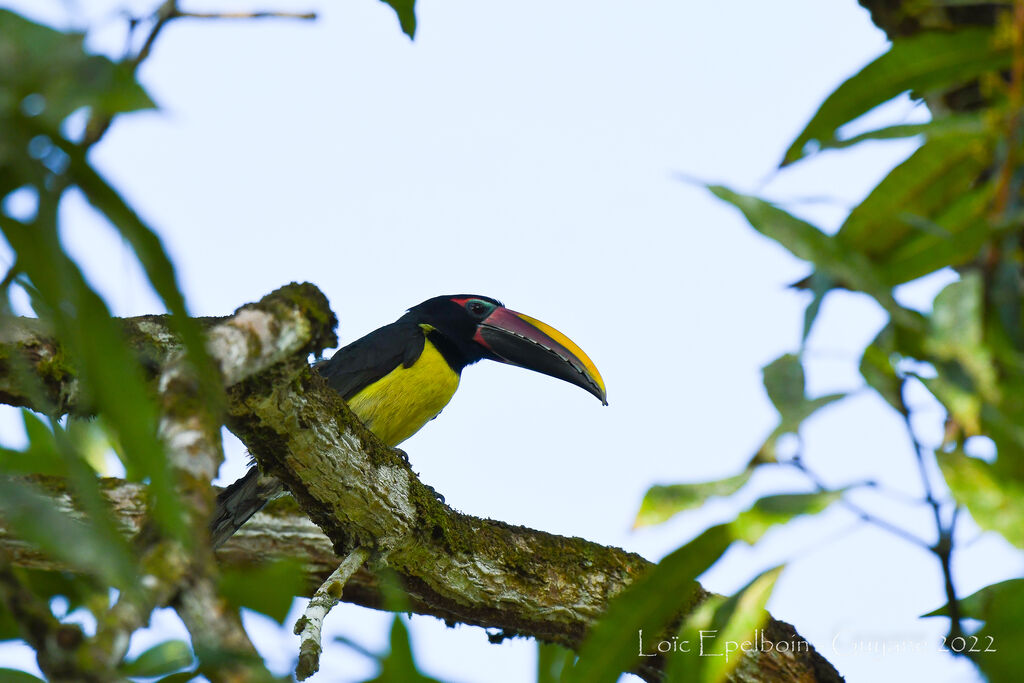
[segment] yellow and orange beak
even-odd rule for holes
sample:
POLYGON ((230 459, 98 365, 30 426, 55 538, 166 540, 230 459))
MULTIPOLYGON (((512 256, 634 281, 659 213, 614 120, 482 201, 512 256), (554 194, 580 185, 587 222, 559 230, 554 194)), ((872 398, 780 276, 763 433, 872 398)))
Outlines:
POLYGON ((558 378, 581 387, 598 398, 604 406, 608 404, 605 386, 600 374, 592 361, 575 343, 556 329, 532 317, 499 306, 486 318, 479 323, 474 337, 475 341, 490 351, 498 360, 558 378))

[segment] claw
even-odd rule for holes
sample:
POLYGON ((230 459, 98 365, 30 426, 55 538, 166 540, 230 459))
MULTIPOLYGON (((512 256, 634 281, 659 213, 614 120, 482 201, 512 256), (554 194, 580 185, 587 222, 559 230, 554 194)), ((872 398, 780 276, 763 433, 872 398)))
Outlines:
POLYGON ((445 497, 434 489, 432 486, 424 484, 424 485, 440 503, 445 504, 445 497))

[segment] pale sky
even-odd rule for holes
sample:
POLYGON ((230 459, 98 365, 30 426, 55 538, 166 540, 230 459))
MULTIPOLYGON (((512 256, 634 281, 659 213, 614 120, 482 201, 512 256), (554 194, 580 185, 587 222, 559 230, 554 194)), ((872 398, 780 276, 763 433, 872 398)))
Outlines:
MULTIPOLYGON (((738 214, 680 175, 765 194, 830 229, 914 144, 892 143, 825 157, 773 176, 785 148, 832 88, 885 49, 885 39, 854 0, 763 2, 420 2, 418 39, 410 44, 389 7, 374 0, 182 2, 190 10, 314 9, 322 15, 317 23, 176 21, 164 32, 140 77, 162 109, 120 118, 92 159, 164 238, 194 315, 223 315, 292 280, 315 282, 326 294, 339 317, 343 344, 399 317, 404 309, 437 294, 470 292, 488 295, 563 330, 595 360, 608 386, 608 408, 574 386, 519 369, 485 362, 465 370, 460 390, 443 415, 403 445, 420 477, 463 512, 627 548, 655 560, 766 491, 797 490, 799 476, 760 477, 738 505, 714 504, 655 528, 630 531, 643 494, 651 484, 701 481, 736 474, 776 423, 761 384, 760 366, 798 347, 806 295, 785 288, 810 270, 748 227, 738 214)), ((732 593, 765 568, 788 561, 768 608, 775 617, 792 623, 851 681, 974 681, 973 668, 938 651, 946 622, 915 617, 944 603, 939 565, 931 555, 835 511, 771 534, 756 548, 734 548, 703 580, 709 590, 732 593), (857 642, 924 641, 923 652, 881 655, 854 649, 857 642)), ((808 462, 833 485, 872 478, 916 496, 921 487, 900 419, 870 392, 861 392, 814 417, 804 430, 808 462)), ((412 640, 421 670, 446 681, 532 681, 535 662, 532 640, 489 645, 482 630, 415 617, 412 640)), ((881 310, 860 295, 830 295, 809 343, 808 376, 811 394, 859 389, 858 354, 885 322, 881 310)), ((160 307, 116 236, 77 196, 67 200, 63 238, 119 316, 158 312, 160 307)), ((954 571, 960 595, 1024 571, 1021 553, 966 523, 954 571)), ((41 18, 64 23, 68 6, 103 26, 90 44, 99 51, 123 44, 123 26, 110 11, 124 2, 37 1, 8 3, 41 18)), ((389 615, 344 605, 327 618, 325 642, 338 633, 377 651, 385 648, 389 615)), ((249 621, 262 653, 280 674, 289 670, 298 647, 290 630, 254 615, 249 621)), ((329 646, 316 681, 355 680, 373 675, 372 663, 341 646, 329 646)), ((859 498, 925 537, 935 533, 926 510, 859 498)), ((952 276, 943 273, 902 288, 901 301, 923 307, 952 276)), ((934 441, 942 415, 923 395, 917 399, 921 435, 934 441)), ((185 633, 166 613, 132 649, 185 633)), ((246 455, 231 439, 223 480, 241 475, 246 455)), ((0 644, 0 665, 35 666, 22 649, 0 644)), ((879 114, 895 121, 924 115, 905 99, 879 114)), ((16 413, 0 412, 5 439, 17 442, 16 413)))

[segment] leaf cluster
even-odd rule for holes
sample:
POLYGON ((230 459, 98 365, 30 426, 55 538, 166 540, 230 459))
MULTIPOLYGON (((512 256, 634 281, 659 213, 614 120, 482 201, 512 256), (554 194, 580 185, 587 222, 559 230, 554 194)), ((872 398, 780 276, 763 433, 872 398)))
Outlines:
MULTIPOLYGON (((222 401, 218 374, 207 357, 199 326, 189 315, 172 264, 157 234, 90 162, 89 150, 98 138, 89 132, 116 116, 156 107, 136 78, 137 60, 131 54, 120 61, 86 51, 83 33, 61 31, 30 21, 10 10, 0 9, 0 232, 16 258, 0 282, 0 331, 5 337, 14 321, 11 293, 18 288, 28 295, 32 311, 60 343, 60 355, 48 360, 53 375, 75 382, 80 413, 101 416, 87 421, 62 416, 62 406, 50 404, 40 378, 17 353, 0 359, 3 369, 17 378, 23 391, 42 412, 22 411, 27 443, 21 450, 0 443, 0 516, 16 535, 74 572, 11 571, 0 597, 17 592, 38 602, 42 617, 56 624, 73 612, 97 623, 114 620, 118 608, 109 598, 115 588, 122 603, 134 600, 151 577, 143 578, 143 545, 131 543, 114 520, 99 478, 116 459, 129 479, 148 486, 150 534, 189 549, 206 540, 205 521, 193 517, 182 499, 182 483, 174 473, 157 430, 161 408, 155 388, 147 380, 153 368, 144 368, 101 296, 93 289, 64 245, 60 206, 69 193, 81 193, 130 247, 167 312, 169 327, 181 341, 203 405, 216 413, 222 401), (33 480, 43 474, 63 479, 76 508, 72 514, 58 508, 33 480), (63 597, 67 612, 58 616, 49 609, 56 597, 63 597)), ((151 678, 175 673, 195 663, 190 645, 180 641, 165 642, 130 660, 114 645, 103 653, 101 637, 79 641, 74 667, 100 674, 151 678)), ((301 569, 293 563, 256 569, 248 577, 226 574, 221 589, 231 604, 261 609, 281 619, 299 588, 301 569), (266 579, 262 585, 247 580, 252 577, 266 579)), ((45 649, 4 606, 0 600, 0 639, 24 638, 45 649)), ((43 652, 39 660, 46 672, 47 656, 43 652)), ((4 672, 3 678, 29 675, 4 672)), ((0 568, 9 560, 0 554, 0 568)))
MULTIPOLYGON (((760 467, 797 467, 815 491, 764 496, 726 525, 733 537, 752 543, 772 526, 840 504, 859 517, 928 547, 941 561, 947 581, 947 606, 931 615, 951 619, 950 636, 962 634, 960 620, 969 617, 985 623, 981 630, 1008 644, 1024 638, 1024 624, 1008 610, 1024 598, 1021 580, 1003 582, 961 601, 956 597, 949 568, 958 511, 967 510, 978 525, 1024 549, 1024 320, 1024 232, 1021 228, 1024 122, 1021 93, 1024 70, 1024 25, 1007 11, 994 27, 928 31, 894 39, 888 51, 837 87, 785 152, 782 169, 823 153, 886 140, 913 139, 920 143, 916 151, 882 180, 832 234, 765 199, 721 186, 708 186, 715 196, 739 210, 753 228, 811 266, 810 275, 794 286, 810 293, 800 348, 765 366, 763 383, 780 421, 742 473, 719 481, 655 486, 646 493, 636 524, 655 524, 702 504, 710 496, 734 496, 760 467), (827 488, 801 459, 800 427, 809 417, 847 395, 807 396, 802 353, 824 299, 839 288, 869 297, 888 314, 888 323, 863 352, 859 366, 865 387, 875 392, 905 421, 920 464, 926 495, 919 504, 933 509, 938 542, 931 546, 848 500, 848 491, 872 482, 827 488), (847 133, 863 115, 904 93, 930 104, 941 102, 943 94, 970 86, 984 94, 983 104, 966 111, 932 106, 930 123, 888 126, 853 135, 847 133), (946 410, 946 435, 937 449, 928 452, 911 430, 912 411, 903 398, 909 382, 924 386, 946 410), (926 314, 900 304, 898 286, 943 270, 956 272, 957 280, 940 291, 926 314), (981 437, 991 440, 997 454, 992 460, 969 456, 969 440, 981 437), (789 435, 797 445, 795 452, 781 453, 780 438, 789 435), (937 462, 943 481, 933 481, 928 460, 937 462), (953 496, 948 503, 940 497, 944 488, 953 496)), ((991 680, 1016 680, 1020 656, 1009 647, 975 656, 976 665, 991 680)), ((702 680, 723 680, 710 674, 702 680)))

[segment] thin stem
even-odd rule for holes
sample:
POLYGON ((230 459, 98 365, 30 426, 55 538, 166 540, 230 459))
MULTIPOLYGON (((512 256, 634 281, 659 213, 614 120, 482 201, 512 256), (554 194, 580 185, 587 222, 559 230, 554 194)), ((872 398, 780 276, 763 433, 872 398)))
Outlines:
MULTIPOLYGON (((318 15, 314 12, 299 13, 271 11, 235 12, 191 12, 179 10, 178 0, 165 0, 152 15, 153 24, 137 53, 132 57, 126 58, 136 72, 140 66, 150 55, 156 40, 170 21, 181 18, 204 19, 245 19, 249 20, 275 18, 305 20, 315 20, 318 15)), ((109 115, 93 115, 88 121, 82 143, 83 147, 88 148, 97 143, 108 131, 114 118, 109 115)), ((129 18, 128 40, 130 45, 134 32, 140 21, 135 18, 129 18)))
MULTIPOLYGON (((850 500, 844 495, 837 501, 850 512, 857 516, 860 520, 871 524, 896 536, 908 542, 926 549, 931 548, 927 542, 908 531, 882 518, 878 517, 850 500)), ((802 450, 802 439, 798 436, 800 452, 791 460, 786 463, 794 467, 804 474, 818 490, 818 492, 827 492, 832 490, 824 484, 818 475, 805 464, 800 454, 802 450)))
POLYGON ((314 20, 318 18, 316 12, 301 12, 297 13, 291 12, 269 11, 255 11, 253 12, 179 12, 174 16, 185 18, 208 19, 258 19, 275 18, 305 20, 314 20))
POLYGON ((953 533, 957 520, 959 507, 955 507, 948 527, 943 521, 940 501, 936 498, 927 466, 924 447, 918 439, 911 423, 910 412, 906 407, 905 392, 908 385, 907 379, 903 379, 901 385, 904 408, 900 412, 914 451, 925 494, 925 501, 931 507, 937 531, 937 542, 929 548, 939 559, 942 570, 950 622, 949 640, 963 635, 961 620, 960 608, 952 576, 953 533))

